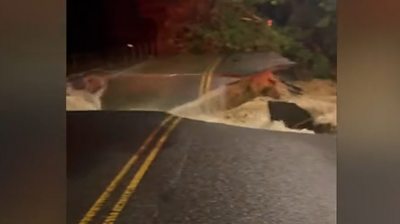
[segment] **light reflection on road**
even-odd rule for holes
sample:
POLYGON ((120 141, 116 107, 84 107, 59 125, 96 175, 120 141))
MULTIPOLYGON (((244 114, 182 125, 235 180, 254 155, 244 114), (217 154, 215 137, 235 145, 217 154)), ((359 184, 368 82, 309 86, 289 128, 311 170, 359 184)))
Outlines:
MULTIPOLYGON (((148 74, 142 75, 134 74, 120 76, 111 81, 108 89, 103 98, 103 105, 105 110, 134 110, 157 111, 167 111, 175 107, 196 99, 198 95, 198 91, 201 80, 201 74, 148 74)), ((213 78, 211 88, 215 88, 233 81, 236 78, 222 77, 217 76, 213 78)))

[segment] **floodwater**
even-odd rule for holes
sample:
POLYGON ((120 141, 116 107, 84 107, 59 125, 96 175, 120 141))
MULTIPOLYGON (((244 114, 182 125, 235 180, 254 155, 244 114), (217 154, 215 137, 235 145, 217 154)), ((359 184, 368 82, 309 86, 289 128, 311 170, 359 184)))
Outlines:
MULTIPOLYGON (((195 100, 199 97, 200 85, 202 78, 202 74, 149 74, 141 75, 135 74, 133 75, 122 75, 110 81, 109 86, 104 94, 102 101, 104 111, 105 110, 133 110, 156 111, 168 111, 179 106, 195 100)), ((212 78, 211 89, 217 88, 237 79, 234 78, 216 76, 212 78)))
MULTIPOLYGON (((232 109, 224 111, 225 105, 224 93, 226 84, 236 81, 238 78, 223 76, 219 74, 245 75, 256 70, 262 65, 262 67, 272 67, 278 64, 286 64, 277 59, 271 60, 275 57, 269 56, 268 64, 261 61, 247 58, 253 55, 235 55, 224 60, 215 70, 210 85, 210 92, 200 97, 200 92, 203 74, 218 57, 214 55, 199 56, 193 55, 181 55, 174 57, 153 59, 136 65, 123 70, 115 71, 118 75, 112 78, 101 100, 102 110, 123 110, 156 111, 167 112, 179 116, 191 119, 255 128, 272 129, 286 129, 283 124, 276 124, 280 127, 273 127, 267 108, 267 98, 259 98, 232 109), (250 66, 250 62, 258 62, 250 66)), ((305 91, 304 96, 287 99, 312 113, 313 117, 322 122, 336 124, 336 86, 331 84, 318 81, 303 83, 298 83, 305 91)), ((259 54, 255 56, 262 58, 259 54)))

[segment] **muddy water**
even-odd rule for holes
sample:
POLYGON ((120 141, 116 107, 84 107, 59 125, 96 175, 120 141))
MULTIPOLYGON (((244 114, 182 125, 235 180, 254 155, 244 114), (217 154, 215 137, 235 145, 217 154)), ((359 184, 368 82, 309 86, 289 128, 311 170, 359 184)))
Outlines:
POLYGON ((226 100, 221 93, 225 91, 225 87, 222 86, 193 101, 177 107, 167 112, 175 115, 189 119, 215 123, 220 123, 228 125, 251 128, 290 132, 298 132, 310 134, 314 134, 314 132, 306 129, 300 130, 292 129, 285 127, 284 123, 280 121, 271 121, 269 111, 267 105, 268 101, 273 99, 268 97, 258 97, 235 108, 226 110, 226 100))
POLYGON ((195 117, 203 115, 207 116, 214 115, 214 114, 224 110, 226 106, 227 101, 225 97, 225 92, 226 86, 222 86, 213 90, 201 97, 194 100, 178 106, 169 110, 170 113, 186 117, 195 117))
MULTIPOLYGON (((190 102, 179 106, 169 111, 172 114, 191 119, 216 123, 220 123, 237 126, 262 129, 291 132, 299 132, 313 134, 314 131, 304 129, 300 130, 287 128, 282 121, 272 121, 270 118, 270 112, 267 105, 273 99, 269 97, 258 97, 243 104, 231 109, 227 109, 227 100, 225 96, 226 87, 220 86, 202 97, 190 102)), ((314 120, 315 124, 327 124, 331 125, 335 128, 337 126, 336 115, 336 86, 330 82, 317 80, 305 83, 298 83, 304 90, 304 94, 300 96, 293 96, 287 95, 284 101, 291 102, 308 111, 314 120)), ((295 114, 287 114, 284 116, 296 116, 295 111, 291 111, 295 114)))
MULTIPOLYGON (((119 76, 112 79, 102 99, 103 110, 130 110, 153 111, 161 111, 191 119, 245 127, 284 131, 293 131, 298 132, 313 133, 312 131, 304 130, 297 130, 286 128, 282 122, 271 121, 267 107, 267 102, 272 98, 265 97, 257 98, 241 105, 237 108, 227 109, 226 88, 226 84, 234 82, 236 78, 226 77, 214 76, 211 85, 211 91, 204 95, 199 97, 200 84, 202 80, 201 74, 147 74, 141 75, 134 74, 119 76)), ((327 102, 323 98, 321 103, 310 103, 309 97, 315 95, 320 97, 327 96, 331 97, 332 93, 330 92, 323 94, 313 89, 310 82, 305 85, 300 85, 305 89, 307 94, 304 96, 287 99, 312 112, 317 111, 317 117, 330 113, 332 106, 328 107, 329 111, 325 111, 322 103, 336 106, 336 102, 327 102), (307 85, 311 86, 309 89, 307 85)), ((327 86, 322 90, 327 91, 327 86)))
MULTIPOLYGON (((168 111, 174 108, 197 99, 198 99, 201 80, 201 74, 152 74, 136 75, 126 75, 120 76, 110 81, 109 86, 103 97, 102 102, 104 110, 134 110, 157 111, 168 111)), ((214 77, 211 84, 212 88, 217 88, 235 80, 234 78, 218 77, 214 77)))
POLYGON ((117 77, 111 81, 102 101, 104 110, 130 110, 153 111, 161 111, 182 117, 209 122, 221 123, 230 125, 254 128, 285 131, 296 131, 285 128, 283 124, 271 122, 267 108, 267 99, 256 99, 233 109, 227 109, 228 100, 226 97, 227 84, 237 80, 236 78, 216 76, 212 79, 211 86, 211 91, 199 98, 199 94, 201 79, 201 75, 197 74, 189 74, 179 75, 171 74, 167 75, 163 74, 146 74, 144 75, 126 75, 117 77))
MULTIPOLYGON (((235 78, 216 76, 212 79, 210 91, 206 94, 199 97, 200 87, 202 80, 202 75, 197 73, 195 74, 135 74, 114 76, 110 81, 109 85, 102 98, 102 110, 128 110, 151 111, 160 111, 191 119, 251 128, 285 131, 290 131, 312 133, 311 131, 289 129, 280 121, 271 121, 268 108, 268 101, 273 99, 268 97, 259 97, 252 100, 249 98, 245 101, 241 98, 229 97, 233 86, 246 89, 242 80, 238 86, 235 78), (232 108, 232 102, 241 101, 241 104, 235 104, 232 108)), ((332 84, 319 81, 304 83, 298 83, 306 93, 301 96, 291 97, 284 97, 286 101, 292 102, 303 108, 310 112, 316 122, 323 124, 328 123, 336 127, 336 86, 332 84)), ((87 110, 81 103, 79 110, 87 110)))

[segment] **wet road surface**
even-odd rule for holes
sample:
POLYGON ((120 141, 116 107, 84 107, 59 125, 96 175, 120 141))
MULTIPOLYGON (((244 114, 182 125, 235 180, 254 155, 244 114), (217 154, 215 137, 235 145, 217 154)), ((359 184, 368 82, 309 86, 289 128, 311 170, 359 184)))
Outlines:
MULTIPOLYGON (((201 83, 205 84, 204 75, 209 69, 215 70, 220 64, 221 56, 215 55, 181 55, 173 57, 153 59, 121 71, 114 71, 114 74, 119 74, 119 76, 110 81, 109 86, 102 99, 104 110, 130 110, 153 111, 167 111, 173 108, 196 99, 199 95, 199 90, 201 83)), ((213 89, 237 79, 226 77, 219 77, 213 74, 207 85, 209 89, 213 89)))
MULTIPOLYGON (((158 128, 167 115, 160 112, 98 111, 94 112, 68 112, 67 117, 68 183, 68 223, 237 223, 305 223, 309 224, 335 223, 336 194, 336 157, 334 136, 293 134, 241 128, 182 119, 180 123, 173 119, 155 135, 152 130, 158 128), (146 148, 141 144, 154 134, 146 148), (172 131, 169 137, 164 133, 172 131), (176 128, 172 130, 173 124, 177 124, 176 128)), ((209 82, 201 76, 208 68, 215 71, 221 68, 209 66, 217 58, 212 56, 203 58, 175 58, 144 63, 124 71, 126 75, 122 76, 112 82, 104 100, 107 109, 167 110, 197 98, 202 87, 211 89, 230 81, 217 75, 209 82), (170 71, 175 66, 175 72, 189 72, 178 76, 170 71)))
MULTIPOLYGON (((199 88, 202 78, 201 73, 197 74, 155 74, 122 76, 112 80, 102 100, 104 110, 130 110, 153 111, 168 111, 176 107, 196 99, 199 95, 199 88)), ((214 89, 236 80, 235 78, 225 77, 213 77, 210 84, 210 89, 214 89)))
MULTIPOLYGON (((123 224, 138 223, 144 224, 149 223, 266 223, 331 224, 336 223, 336 140, 334 136, 287 133, 250 129, 186 120, 182 120, 168 138, 136 189, 126 202, 125 207, 119 212, 115 223, 123 224)), ((78 223, 92 205, 125 163, 136 151, 153 129, 159 125, 166 115, 158 112, 117 112, 98 111, 94 112, 68 112, 67 117, 68 183, 68 223, 78 223)), ((110 210, 120 198, 129 183, 140 169, 149 151, 148 149, 122 180, 101 208, 91 223, 102 223, 110 214, 110 210)))
POLYGON ((168 111, 175 107, 194 100, 198 97, 198 91, 202 76, 209 66, 218 61, 217 65, 213 70, 213 77, 210 81, 209 86, 209 90, 217 88, 228 83, 233 82, 236 78, 223 76, 226 74, 240 76, 244 76, 281 65, 286 65, 292 63, 278 54, 272 53, 241 53, 243 54, 223 55, 178 55, 170 57, 152 59, 119 71, 112 72, 121 75, 111 81, 102 101, 105 110, 134 110, 157 111, 168 111))

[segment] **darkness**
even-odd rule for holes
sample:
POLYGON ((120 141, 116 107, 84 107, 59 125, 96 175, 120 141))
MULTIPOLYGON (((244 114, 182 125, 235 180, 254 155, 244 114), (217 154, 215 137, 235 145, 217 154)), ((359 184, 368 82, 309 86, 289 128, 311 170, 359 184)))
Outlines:
POLYGON ((67 0, 67 51, 68 55, 75 53, 79 53, 96 51, 98 48, 103 49, 106 44, 106 35, 107 31, 105 13, 105 0, 87 0, 83 1, 77 0, 67 0))
POLYGON ((67 0, 67 52, 68 56, 75 54, 100 54, 111 48, 125 48, 127 43, 133 43, 143 48, 151 42, 156 40, 157 26, 153 20, 140 14, 137 0, 67 0))
POLYGON ((277 6, 270 4, 267 3, 263 4, 259 4, 257 8, 258 11, 267 16, 271 19, 273 19, 276 24, 280 26, 284 26, 287 25, 290 15, 291 14, 293 10, 290 4, 286 3, 285 4, 275 5, 277 6))

